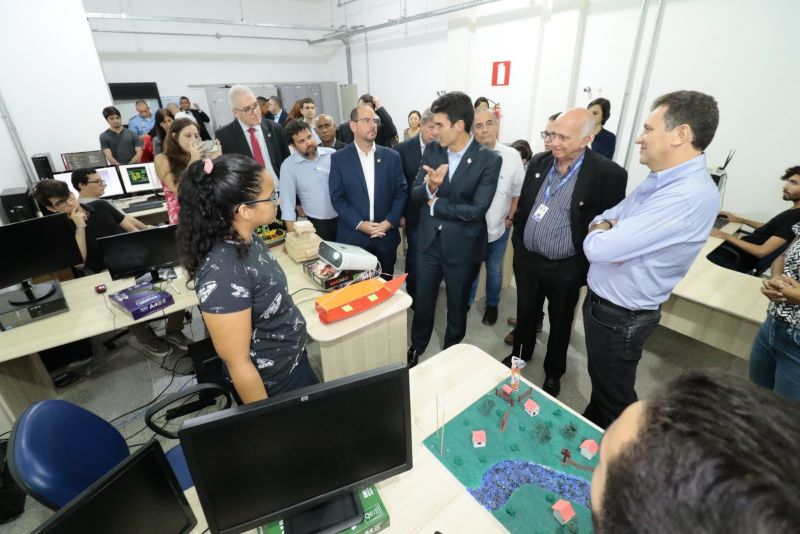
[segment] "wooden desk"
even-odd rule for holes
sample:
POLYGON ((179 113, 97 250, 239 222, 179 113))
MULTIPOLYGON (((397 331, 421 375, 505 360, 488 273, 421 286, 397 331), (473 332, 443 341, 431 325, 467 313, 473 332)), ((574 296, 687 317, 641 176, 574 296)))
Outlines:
MULTIPOLYGON (((160 206, 150 209, 127 213, 126 214, 134 217, 145 224, 150 224, 154 225, 168 222, 168 217, 166 203, 162 202, 160 206)), ((121 210, 127 207, 132 202, 145 200, 146 197, 136 197, 117 200, 113 202, 114 206, 121 210)))
MULTIPOLYGON (((389 532, 408 533, 440 531, 446 533, 471 532, 505 532, 504 527, 472 497, 453 475, 423 445, 423 440, 436 430, 436 396, 444 397, 448 405, 447 421, 465 409, 479 397, 509 375, 509 369, 480 349, 471 345, 461 344, 452 347, 425 361, 410 371, 411 412, 413 469, 376 485, 390 516, 389 532)), ((198 534, 207 527, 196 493, 192 487, 186 494, 198 519, 198 534)), ((581 416, 556 399, 552 399, 563 409, 584 420, 581 416)), ((547 395, 523 377, 523 381, 542 395, 547 395)))
MULTIPOLYGON (((757 332, 766 317, 766 312, 769 302, 760 292, 763 283, 760 278, 726 269, 710 262, 706 257, 724 241, 714 237, 710 237, 685 277, 674 289, 669 299, 662 307, 661 325, 731 354, 748 359, 757 332)), ((721 230, 733 234, 741 225, 730 223, 721 230)))
MULTIPOLYGON (((127 327, 135 323, 157 318, 161 314, 154 314, 136 322, 125 313, 107 301, 107 295, 132 285, 132 278, 112 281, 107 271, 96 275, 68 281, 60 284, 71 311, 5 332, 0 332, 0 432, 7 430, 15 418, 32 402, 56 396, 55 388, 37 353, 43 350, 127 327), (109 291, 103 295, 96 294, 94 287, 99 284, 105 284, 109 291)), ((370 310, 354 317, 328 325, 321 323, 314 309, 314 301, 322 292, 303 290, 292 297, 307 322, 308 335, 320 342, 323 380, 331 380, 395 362, 405 363, 407 346, 407 311, 411 303, 411 297, 399 290, 389 300, 370 310)), ((271 250, 285 272, 290 293, 306 288, 315 287, 303 272, 302 267, 286 255, 281 246, 271 250)), ((175 303, 163 312, 167 314, 197 305, 195 292, 186 288, 182 270, 178 268, 179 278, 173 282, 179 293, 167 283, 163 287, 175 297, 175 303)))

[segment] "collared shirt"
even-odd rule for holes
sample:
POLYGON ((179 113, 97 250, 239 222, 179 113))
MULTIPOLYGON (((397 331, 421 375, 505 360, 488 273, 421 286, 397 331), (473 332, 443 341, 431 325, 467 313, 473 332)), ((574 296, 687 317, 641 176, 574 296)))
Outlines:
POLYGON ((421 154, 423 154, 424 156, 425 144, 423 140, 422 135, 420 135, 419 138, 420 142, 420 146, 421 154))
POLYGON ((331 203, 329 191, 329 176, 331 161, 331 154, 335 153, 334 148, 318 147, 316 159, 308 160, 296 152, 284 161, 281 167, 281 180, 282 184, 281 205, 282 218, 287 221, 296 221, 296 196, 299 197, 305 213, 310 217, 323 220, 332 219, 338 216, 331 203))
POLYGON ((128 125, 128 129, 135 133, 138 137, 139 136, 149 133, 155 126, 155 115, 151 114, 150 118, 145 118, 141 115, 137 115, 130 119, 128 125))
POLYGON ((497 241, 505 232, 505 220, 508 215, 513 198, 520 196, 524 178, 523 164, 519 152, 508 146, 496 142, 493 151, 499 153, 502 158, 502 163, 496 191, 486 216, 489 242, 497 241))
POLYGON ((675 167, 650 174, 638 187, 621 202, 598 216, 593 223, 601 219, 618 220, 610 230, 590 232, 583 244, 585 253, 591 264, 588 276, 588 287, 601 297, 630 310, 656 309, 668 299, 670 293, 687 272, 706 241, 720 208, 719 193, 706 168, 706 156, 702 154, 675 167))
MULTIPOLYGON (((264 134, 260 123, 252 127, 255 129, 255 136, 258 141, 260 149, 265 161, 267 170, 270 171, 274 179, 276 192, 280 189, 280 184, 278 176, 270 157, 264 134)), ((249 130, 251 126, 246 125, 243 121, 237 119, 242 129, 252 154, 252 148, 250 134, 249 130)))
POLYGON ((370 204, 370 221, 374 221, 374 201, 375 179, 375 161, 376 143, 372 142, 372 146, 368 152, 364 153, 356 143, 357 154, 358 154, 365 180, 370 204))
POLYGON ((574 256, 576 253, 573 241, 570 215, 571 203, 577 178, 586 154, 584 149, 563 175, 558 170, 557 160, 554 160, 545 180, 539 190, 525 226, 523 239, 526 249, 553 260, 565 259, 574 256), (536 212, 544 205, 547 210, 543 217, 537 220, 536 212))
MULTIPOLYGON (((465 153, 471 145, 475 137, 470 133, 469 139, 459 152, 452 152, 448 147, 448 181, 451 180, 459 165, 465 153)), ((430 206, 430 215, 434 216, 434 206, 437 199, 434 198, 435 194, 431 193, 426 183, 426 189, 429 199, 434 199, 430 206)))

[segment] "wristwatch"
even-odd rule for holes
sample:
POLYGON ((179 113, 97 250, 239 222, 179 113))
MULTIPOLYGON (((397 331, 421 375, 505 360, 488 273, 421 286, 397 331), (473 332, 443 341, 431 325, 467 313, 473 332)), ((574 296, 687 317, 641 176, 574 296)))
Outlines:
POLYGON ((599 225, 605 223, 606 223, 609 225, 609 229, 612 228, 613 228, 613 222, 612 224, 611 220, 605 219, 601 219, 595 223, 595 225, 599 225))

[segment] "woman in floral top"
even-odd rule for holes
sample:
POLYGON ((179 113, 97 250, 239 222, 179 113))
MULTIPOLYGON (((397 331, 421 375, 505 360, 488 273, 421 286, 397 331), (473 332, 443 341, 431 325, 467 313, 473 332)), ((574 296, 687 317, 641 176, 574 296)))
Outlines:
MULTIPOLYGON (((771 300, 767 318, 759 330, 751 352, 749 367, 750 379, 755 383, 793 400, 800 400, 800 241, 796 238, 784 254, 772 264, 772 278, 764 281, 764 286, 760 291, 771 300)), ((800 223, 792 227, 796 235, 800 235, 800 223)))

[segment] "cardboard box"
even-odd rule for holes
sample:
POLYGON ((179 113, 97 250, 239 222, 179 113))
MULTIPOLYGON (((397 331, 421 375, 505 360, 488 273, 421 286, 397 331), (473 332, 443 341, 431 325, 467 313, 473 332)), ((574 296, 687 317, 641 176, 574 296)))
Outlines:
POLYGON ((149 282, 143 282, 109 295, 111 302, 118 307, 130 315, 136 320, 156 312, 173 304, 174 300, 173 296, 168 292, 159 289, 149 282))
MULTIPOLYGON (((364 512, 364 520, 360 523, 339 533, 354 534, 374 534, 386 529, 390 526, 390 520, 388 512, 376 488, 372 485, 360 490, 359 495, 364 512)), ((285 529, 283 520, 279 520, 260 527, 256 530, 258 534, 285 534, 285 529)))
POLYGON ((378 272, 376 270, 362 271, 343 271, 337 274, 336 269, 328 264, 321 260, 316 260, 303 263, 303 269, 307 276, 320 287, 325 290, 331 290, 338 289, 354 281, 360 281, 376 277, 378 272))

